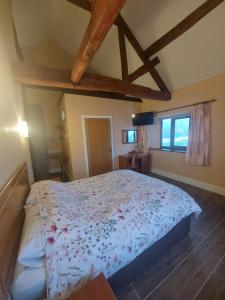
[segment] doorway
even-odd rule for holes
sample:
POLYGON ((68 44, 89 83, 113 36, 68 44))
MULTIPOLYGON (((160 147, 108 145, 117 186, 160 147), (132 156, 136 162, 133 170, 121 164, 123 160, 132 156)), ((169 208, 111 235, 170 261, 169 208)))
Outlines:
POLYGON ((83 116, 83 122, 84 144, 85 148, 86 170, 88 176, 93 176, 102 174, 113 170, 113 156, 112 133, 112 117, 87 116, 83 116))

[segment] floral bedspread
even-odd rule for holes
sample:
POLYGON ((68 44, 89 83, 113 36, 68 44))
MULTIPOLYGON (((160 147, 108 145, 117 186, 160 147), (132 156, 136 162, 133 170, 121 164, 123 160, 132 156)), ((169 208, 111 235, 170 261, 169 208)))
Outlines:
POLYGON ((107 278, 113 274, 133 260, 145 250, 162 237, 178 223, 183 218, 193 213, 198 214, 202 211, 189 195, 182 190, 174 186, 156 179, 129 170, 119 170, 98 176, 67 183, 62 183, 47 181, 36 183, 30 196, 30 201, 35 199, 39 202, 43 234, 43 238, 45 242, 48 299, 63 299, 72 288, 80 286, 86 279, 103 272, 107 278))

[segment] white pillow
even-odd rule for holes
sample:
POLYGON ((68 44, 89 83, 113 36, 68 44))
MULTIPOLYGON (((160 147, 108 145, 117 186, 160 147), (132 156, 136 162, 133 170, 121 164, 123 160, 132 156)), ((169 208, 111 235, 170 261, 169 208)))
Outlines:
POLYGON ((43 259, 45 254, 44 251, 43 243, 42 239, 41 228, 40 213, 38 204, 32 204, 25 207, 26 214, 25 219, 21 240, 18 257, 18 262, 23 265, 31 267, 39 267, 43 266, 43 259))
POLYGON ((18 300, 38 300, 43 299, 44 295, 46 295, 46 278, 45 267, 38 268, 34 268, 26 267, 17 263, 16 267, 15 268, 14 278, 11 286, 11 290, 13 295, 13 299, 18 300))

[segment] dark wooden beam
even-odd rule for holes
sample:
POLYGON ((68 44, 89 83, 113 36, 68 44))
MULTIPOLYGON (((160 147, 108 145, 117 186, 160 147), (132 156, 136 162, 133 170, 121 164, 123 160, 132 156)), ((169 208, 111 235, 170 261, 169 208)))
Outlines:
POLYGON ((153 55, 163 48, 165 47, 172 42, 198 22, 214 9, 220 4, 225 1, 223 0, 208 0, 199 7, 189 15, 182 21, 159 39, 146 49, 144 53, 145 57, 149 57, 153 55))
POLYGON ((123 6, 126 0, 94 0, 91 5, 92 9, 92 13, 90 21, 81 45, 77 55, 75 58, 74 63, 72 69, 72 81, 77 84, 81 79, 87 68, 91 60, 101 45, 111 27, 123 6))
POLYGON ((148 71, 158 86, 162 91, 167 91, 165 92, 170 93, 166 85, 156 70, 152 67, 151 63, 148 58, 145 57, 144 51, 139 43, 124 20, 120 14, 117 19, 118 24, 133 47, 140 58, 144 64, 148 69, 148 71))
MULTIPOLYGON (((140 57, 142 61, 145 65, 150 74, 156 82, 160 89, 163 90, 167 91, 169 94, 169 91, 165 84, 156 70, 153 68, 151 60, 147 59, 146 58, 144 54, 144 50, 143 50, 131 31, 121 15, 119 15, 116 19, 114 23, 116 25, 123 29, 123 31, 125 35, 136 51, 139 57, 140 57)), ((91 3, 87 0, 67 0, 68 2, 73 3, 73 4, 90 12, 91 10, 91 3)))
POLYGON ((81 8, 83 8, 83 9, 88 11, 91 12, 91 2, 88 0, 66 0, 69 2, 81 8))
POLYGON ((12 22, 13 30, 15 45, 17 56, 19 61, 23 62, 24 60, 24 55, 19 43, 18 37, 15 24, 14 19, 12 22))
POLYGON ((120 28, 119 26, 118 28, 118 34, 119 42, 120 54, 121 62, 122 78, 123 80, 127 80, 128 76, 128 66, 127 55, 126 46, 125 37, 123 33, 120 28))
POLYGON ((74 84, 71 80, 71 72, 68 70, 62 70, 54 69, 46 67, 30 65, 28 64, 18 63, 13 65, 13 72, 15 77, 18 82, 25 85, 34 86, 45 87, 57 89, 61 89, 65 91, 77 91, 100 92, 110 92, 115 93, 120 95, 122 94, 128 96, 140 98, 160 100, 170 100, 170 94, 164 91, 159 91, 150 89, 150 88, 128 83, 122 80, 112 78, 104 76, 97 75, 86 73, 85 74, 78 84, 74 84))
MULTIPOLYGON (((91 6, 91 2, 88 0, 66 0, 69 2, 89 12, 91 12, 92 8, 91 6)), ((114 23, 114 24, 118 26, 117 19, 117 17, 114 23)))
POLYGON ((51 87, 41 86, 34 85, 28 84, 22 84, 24 88, 29 88, 45 90, 59 91, 62 92, 62 97, 66 92, 66 94, 70 94, 87 96, 101 98, 114 100, 118 100, 132 102, 139 102, 139 103, 143 102, 142 99, 134 97, 126 96, 122 94, 109 92, 104 92, 81 90, 68 89, 51 87))
MULTIPOLYGON (((143 75, 148 72, 149 68, 147 67, 149 66, 143 65, 142 66, 137 69, 137 70, 132 73, 128 75, 127 80, 128 82, 132 82, 135 81, 135 80, 143 75)), ((151 66, 153 67, 160 63, 160 61, 158 57, 155 57, 154 59, 150 61, 151 66)))

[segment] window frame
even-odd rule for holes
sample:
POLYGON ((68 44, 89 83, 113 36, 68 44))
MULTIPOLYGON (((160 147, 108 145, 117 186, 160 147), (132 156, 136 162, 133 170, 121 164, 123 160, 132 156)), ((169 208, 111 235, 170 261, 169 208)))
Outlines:
POLYGON ((160 140, 160 149, 163 151, 176 152, 180 152, 185 153, 187 149, 187 146, 175 146, 174 144, 175 130, 175 126, 176 120, 189 118, 189 132, 190 134, 191 116, 191 115, 187 114, 189 115, 175 116, 171 116, 163 117, 161 120, 160 140), (170 140, 170 146, 163 146, 162 144, 162 140, 163 132, 162 134, 163 128, 163 120, 167 120, 165 119, 171 119, 171 123, 170 140))
POLYGON ((122 143, 125 144, 137 144, 138 142, 138 134, 139 134, 137 129, 131 129, 129 130, 122 130, 122 143), (134 134, 136 138, 134 141, 135 142, 129 142, 128 139, 128 132, 130 131, 135 131, 136 133, 134 134))

